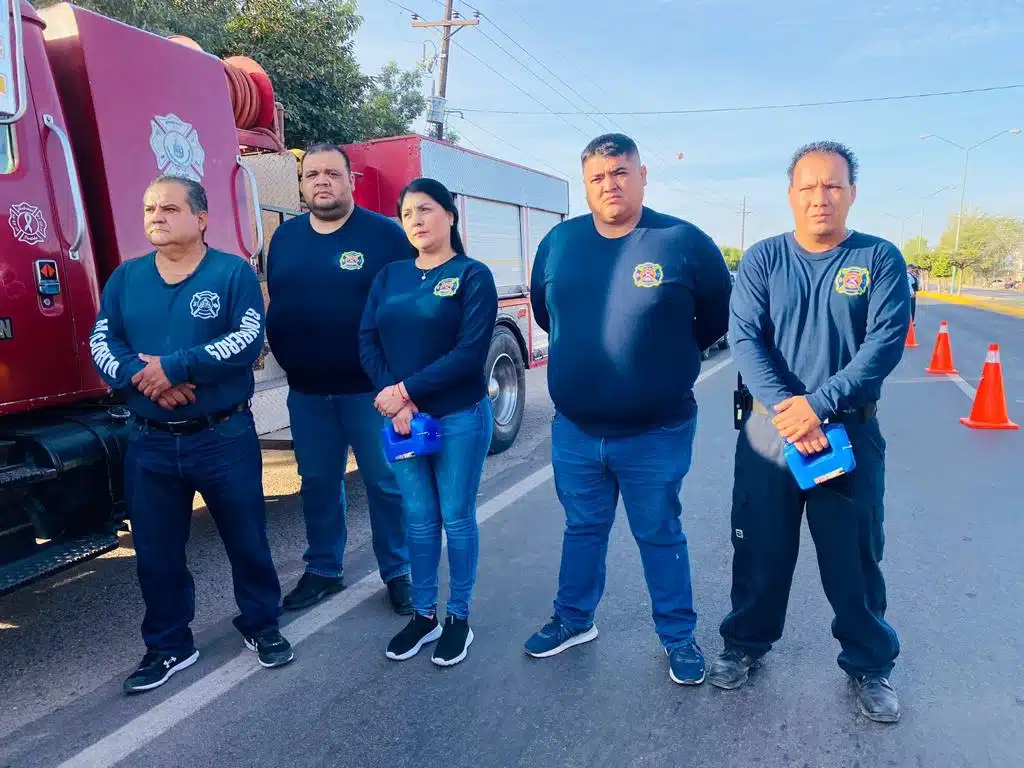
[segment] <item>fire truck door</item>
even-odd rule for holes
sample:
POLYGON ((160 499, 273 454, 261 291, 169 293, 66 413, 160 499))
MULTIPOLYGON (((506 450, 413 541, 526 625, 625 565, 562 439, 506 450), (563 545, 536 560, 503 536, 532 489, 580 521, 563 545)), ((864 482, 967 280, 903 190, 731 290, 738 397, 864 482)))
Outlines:
MULTIPOLYGON (((68 277, 59 228, 61 224, 55 215, 43 159, 43 135, 31 112, 15 125, 0 125, 0 404, 40 398, 76 391, 81 386, 75 340, 75 329, 68 289, 68 277)), ((54 136, 51 163, 60 163, 61 149, 54 136)), ((74 221, 66 228, 74 229, 74 221)))

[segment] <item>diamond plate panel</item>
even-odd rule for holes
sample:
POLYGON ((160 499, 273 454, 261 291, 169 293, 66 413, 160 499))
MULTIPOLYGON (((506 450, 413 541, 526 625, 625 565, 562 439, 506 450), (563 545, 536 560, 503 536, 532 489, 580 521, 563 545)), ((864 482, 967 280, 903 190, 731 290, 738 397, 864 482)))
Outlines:
POLYGON ((455 193, 536 208, 557 213, 569 214, 569 185, 567 181, 540 172, 433 141, 421 140, 421 171, 423 175, 438 180, 455 193))
POLYGON ((117 548, 119 544, 117 536, 113 534, 98 534, 85 537, 61 544, 48 545, 37 553, 4 567, 0 567, 0 595, 21 587, 95 556, 99 555, 117 548))

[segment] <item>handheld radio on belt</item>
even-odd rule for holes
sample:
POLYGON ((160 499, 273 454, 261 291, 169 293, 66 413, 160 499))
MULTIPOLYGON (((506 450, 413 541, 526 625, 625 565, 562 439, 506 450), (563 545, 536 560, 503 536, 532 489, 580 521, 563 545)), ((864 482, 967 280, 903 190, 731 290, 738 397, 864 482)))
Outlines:
POLYGON ((745 415, 751 411, 753 406, 753 397, 749 390, 743 382, 741 374, 737 371, 737 386, 734 392, 734 428, 739 431, 742 427, 742 423, 745 415))

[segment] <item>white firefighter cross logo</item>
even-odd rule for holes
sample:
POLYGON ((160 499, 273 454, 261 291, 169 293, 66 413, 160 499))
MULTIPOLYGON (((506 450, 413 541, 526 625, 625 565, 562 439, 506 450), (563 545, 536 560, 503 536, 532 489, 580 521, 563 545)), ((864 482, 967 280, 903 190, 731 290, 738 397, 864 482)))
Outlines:
POLYGON ((10 206, 8 222, 16 239, 29 245, 37 245, 46 241, 47 231, 47 224, 39 208, 29 203, 16 203, 10 206))
POLYGON ((219 295, 210 291, 199 291, 193 295, 190 304, 190 309, 191 313, 194 318, 207 320, 216 318, 219 314, 221 307, 221 303, 219 295))
POLYGON ((176 175, 201 181, 204 171, 205 153, 199 139, 198 133, 190 124, 183 121, 173 114, 162 116, 155 116, 151 122, 150 146, 155 156, 160 173, 176 175))

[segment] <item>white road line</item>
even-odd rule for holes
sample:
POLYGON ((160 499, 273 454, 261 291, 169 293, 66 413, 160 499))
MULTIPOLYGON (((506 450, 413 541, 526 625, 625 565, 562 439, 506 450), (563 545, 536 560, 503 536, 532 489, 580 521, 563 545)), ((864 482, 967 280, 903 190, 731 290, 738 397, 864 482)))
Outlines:
MULTIPOLYGON (((259 667, 253 654, 246 650, 166 700, 148 710, 61 764, 58 768, 104 768, 117 764, 203 707, 229 691, 256 673, 275 674, 259 667)), ((335 596, 292 621, 283 630, 293 646, 297 645, 383 590, 378 571, 374 571, 335 596)), ((553 477, 553 468, 547 464, 480 506, 477 513, 478 522, 482 524, 553 477)), ((705 380, 730 364, 733 360, 730 356, 698 375, 695 384, 705 380)))
POLYGON ((976 397, 976 389, 965 380, 958 374, 945 374, 951 381, 972 400, 976 397))

